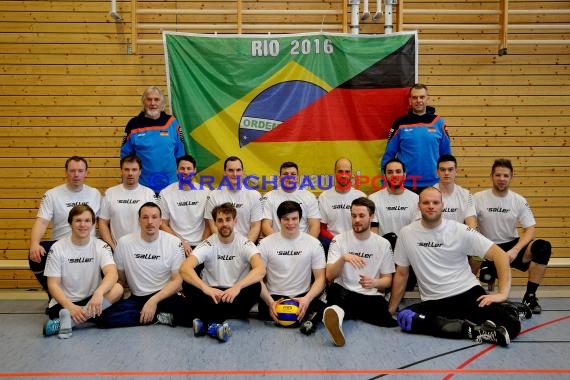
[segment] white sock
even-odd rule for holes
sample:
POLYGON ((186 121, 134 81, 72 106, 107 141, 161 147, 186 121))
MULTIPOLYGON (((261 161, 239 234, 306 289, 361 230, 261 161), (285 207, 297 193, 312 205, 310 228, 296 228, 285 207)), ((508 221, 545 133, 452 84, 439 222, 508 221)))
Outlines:
POLYGON ((66 339, 71 337, 72 335, 72 321, 71 316, 69 310, 65 309, 61 309, 59 313, 60 323, 60 328, 58 336, 61 339, 66 339))

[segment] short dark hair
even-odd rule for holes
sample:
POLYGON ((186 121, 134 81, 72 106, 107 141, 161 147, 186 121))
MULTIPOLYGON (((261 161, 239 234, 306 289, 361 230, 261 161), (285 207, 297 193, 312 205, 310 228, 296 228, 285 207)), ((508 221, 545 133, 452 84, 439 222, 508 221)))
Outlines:
POLYGON ((235 156, 231 156, 227 158, 226 158, 224 162, 224 171, 225 171, 227 167, 227 163, 232 161, 239 161, 241 165, 242 171, 244 168, 244 166, 242 161, 239 157, 235 156))
POLYGON ((145 203, 139 208, 138 212, 138 216, 140 219, 142 210, 145 207, 155 208, 159 210, 159 216, 161 216, 162 215, 160 207, 157 204, 153 202, 150 201, 145 203))
POLYGON ((65 168, 67 171, 70 162, 73 161, 78 162, 82 162, 85 164, 85 168, 86 170, 88 169, 88 165, 87 161, 84 157, 78 156, 75 155, 67 159, 65 163, 65 168))
POLYGON ((375 207, 376 209, 374 202, 366 197, 361 197, 354 199, 351 204, 351 210, 352 212, 352 207, 357 206, 364 206, 369 210, 369 214, 372 215, 375 213, 375 207))
POLYGON ((196 164, 196 159, 192 156, 187 154, 177 158, 176 160, 177 168, 181 161, 187 161, 193 164, 193 165, 196 170, 197 162, 196 164))
POLYGON ((214 207, 211 214, 214 221, 215 221, 218 213, 227 214, 231 214, 233 219, 236 219, 237 213, 237 211, 235 207, 232 203, 228 202, 221 204, 214 207))
POLYGON ((279 170, 279 174, 281 174, 281 171, 286 168, 289 168, 294 167, 299 173, 298 165, 294 162, 287 161, 287 162, 282 163, 279 170))
POLYGON ((511 171, 511 175, 514 171, 511 161, 509 160, 511 159, 500 158, 495 160, 492 166, 492 170, 491 173, 493 174, 496 168, 499 167, 507 168, 511 171))
POLYGON ((140 169, 142 170, 142 162, 140 158, 138 156, 134 155, 128 155, 126 156, 121 158, 120 161, 120 167, 122 170, 124 162, 129 163, 134 163, 134 162, 138 163, 140 169))
POLYGON ((388 160, 382 169, 382 170, 385 175, 386 171, 386 167, 391 163, 397 163, 401 164, 403 172, 406 173, 406 169, 405 165, 400 159, 396 158, 391 158, 393 159, 388 160))
POLYGON ((412 90, 420 90, 422 89, 426 91, 426 93, 429 93, 428 88, 425 84, 420 83, 416 83, 410 87, 410 89, 409 94, 411 95, 412 90))
POLYGON ((454 166, 457 167, 457 161, 455 157, 453 155, 449 154, 443 154, 445 155, 441 155, 437 161, 437 167, 439 167, 439 164, 443 162, 452 162, 456 165, 454 166))
MULTIPOLYGON (((283 202, 282 202, 278 207, 276 212, 279 219, 281 219, 286 215, 290 213, 297 212, 298 212, 299 216, 299 218, 302 218, 302 209, 299 203, 294 201, 288 200, 283 202)), ((291 166, 286 166, 289 167, 291 166)))
POLYGON ((92 223, 95 223, 95 214, 92 208, 87 204, 80 204, 75 206, 69 211, 68 218, 67 220, 70 225, 73 221, 73 217, 77 216, 87 211, 90 212, 91 216, 92 223))

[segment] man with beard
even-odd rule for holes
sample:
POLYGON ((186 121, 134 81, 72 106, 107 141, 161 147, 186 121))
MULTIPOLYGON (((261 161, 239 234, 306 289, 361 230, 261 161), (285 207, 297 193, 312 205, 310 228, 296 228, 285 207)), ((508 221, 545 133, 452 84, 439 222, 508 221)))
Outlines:
POLYGON ((420 192, 419 205, 421 219, 401 229, 396 246, 394 257, 396 268, 389 305, 390 312, 395 314, 404 295, 409 268, 413 267, 417 277, 421 300, 398 313, 397 320, 403 331, 410 333, 424 334, 453 339, 470 339, 480 343, 485 342, 506 346, 519 334, 521 326, 518 318, 499 304, 506 300, 510 291, 511 279, 508 257, 503 250, 475 230, 463 224, 442 217, 443 202, 441 192, 433 187, 429 187, 420 192), (498 292, 494 294, 487 294, 469 267, 467 259, 468 255, 478 255, 494 262, 498 271, 499 285, 498 292))
POLYGON ((99 231, 102 239, 114 250, 118 239, 125 235, 139 230, 138 219, 138 210, 143 203, 157 201, 154 192, 149 188, 139 184, 139 179, 141 171, 141 160, 135 156, 127 156, 120 159, 120 163, 122 183, 107 189, 103 198, 98 223, 99 231))
POLYGON ((230 203, 224 203, 211 210, 216 229, 216 233, 197 246, 190 256, 183 263, 180 270, 182 278, 192 286, 184 288, 197 317, 193 322, 194 336, 202 336, 207 335, 223 342, 227 341, 231 332, 227 319, 234 318, 246 319, 252 307, 258 301, 261 289, 260 282, 265 275, 265 267, 255 244, 242 235, 234 232, 236 221, 237 209, 230 203), (194 268, 201 264, 205 265, 200 278, 194 268))
MULTIPOLYGON (((532 212, 525 198, 509 189, 513 174, 513 167, 511 161, 507 159, 496 159, 493 164, 491 174, 492 188, 479 192, 474 195, 480 232, 507 252, 511 267, 523 271, 529 271, 527 286, 522 302, 528 305, 534 314, 540 314, 542 310, 537 301, 536 292, 543 277, 551 255, 551 244, 547 241, 540 239, 535 239, 535 227, 536 223, 532 212), (518 235, 517 228, 518 223, 522 228, 522 237, 518 235)), ((481 265, 481 276, 485 282, 494 281, 495 273, 492 263, 486 262, 481 265)))
POLYGON ((210 190, 191 179, 196 172, 197 163, 194 157, 189 155, 185 155, 177 159, 177 172, 179 177, 179 181, 169 185, 160 192, 159 202, 162 212, 162 222, 161 229, 178 237, 183 243, 185 255, 189 256, 193 249, 201 242, 211 234, 210 230, 205 218, 205 211, 210 190))
POLYGON ((352 164, 350 160, 346 158, 339 158, 335 163, 334 168, 335 178, 334 187, 325 191, 318 197, 319 209, 321 216, 320 233, 319 238, 327 254, 331 240, 340 233, 351 230, 351 217, 350 206, 352 201, 357 198, 366 196, 363 192, 352 187, 352 164))
POLYGON ((332 283, 327 290, 327 307, 324 311, 323 322, 336 346, 344 346, 345 338, 342 329, 343 319, 359 319, 377 326, 393 327, 398 325, 388 310, 388 304, 384 297, 384 291, 391 286, 393 274, 395 270, 390 243, 385 239, 371 232, 370 227, 375 208, 374 203, 365 197, 352 200, 351 209, 352 230, 341 233, 332 240, 329 252, 326 270, 327 282, 332 283))
POLYGON ((176 117, 164 113, 165 101, 162 91, 158 87, 150 86, 144 93, 141 98, 143 109, 139 114, 128 122, 125 129, 119 156, 137 155, 142 161, 142 171, 139 183, 152 189, 157 193, 169 184, 177 181, 176 168, 176 159, 185 154, 181 129, 176 117))

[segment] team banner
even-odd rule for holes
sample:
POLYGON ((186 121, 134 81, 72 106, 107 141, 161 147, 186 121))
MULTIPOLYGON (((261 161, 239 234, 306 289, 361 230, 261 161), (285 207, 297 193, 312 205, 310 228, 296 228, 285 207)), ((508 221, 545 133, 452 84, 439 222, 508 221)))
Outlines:
POLYGON ((352 160, 354 173, 360 176, 356 185, 365 191, 381 186, 379 178, 379 163, 392 122, 408 110, 408 88, 417 81, 417 36, 415 32, 384 35, 357 35, 322 33, 275 35, 209 35, 165 32, 164 41, 169 97, 172 112, 179 120, 184 131, 186 148, 197 159, 199 172, 195 179, 203 177, 217 185, 223 182, 223 161, 233 154, 242 159, 247 177, 244 183, 263 192, 271 190, 275 184, 271 179, 278 174, 279 166, 286 161, 297 162, 302 179, 300 185, 310 190, 321 191, 332 186, 334 163, 341 156, 352 160))

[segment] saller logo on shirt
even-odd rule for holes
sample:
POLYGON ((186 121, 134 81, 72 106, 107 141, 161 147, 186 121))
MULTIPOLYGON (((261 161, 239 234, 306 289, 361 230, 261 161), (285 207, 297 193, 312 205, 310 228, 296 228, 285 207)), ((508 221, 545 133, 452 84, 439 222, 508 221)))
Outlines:
POLYGON ((459 209, 457 208, 444 208, 443 207, 442 212, 449 212, 453 213, 457 211, 459 209))
POLYGON ((120 199, 116 201, 120 204, 136 204, 140 202, 140 200, 134 199, 120 199))
POLYGON ((70 207, 74 207, 78 205, 87 204, 89 203, 85 202, 70 202, 65 204, 67 205, 65 206, 70 207))
POLYGON ((487 208, 488 212, 497 213, 507 213, 511 210, 510 209, 506 209, 499 207, 495 207, 493 208, 487 208))
POLYGON ((348 252, 349 254, 364 258, 368 258, 367 259, 372 257, 372 254, 368 254, 361 252, 348 252))
POLYGON ((235 257, 235 255, 219 255, 217 256, 218 260, 233 260, 235 257))
POLYGON ((198 204, 200 202, 196 201, 180 201, 182 202, 177 202, 177 206, 193 206, 198 204))
POLYGON ((350 209, 351 207, 351 205, 345 204, 340 204, 338 205, 332 205, 332 209, 350 209))
POLYGON ((443 245, 443 243, 429 242, 418 242, 418 246, 423 247, 442 247, 443 245))
POLYGON ((303 251, 298 251, 288 250, 286 251, 277 251, 277 254, 280 255, 296 256, 301 254, 302 252, 303 251))
POLYGON ((68 259, 68 263, 72 264, 77 263, 89 263, 93 262, 94 258, 84 257, 80 257, 82 258, 70 258, 68 259))
POLYGON ((408 206, 388 206, 385 208, 389 211, 404 211, 408 209, 408 206))
POLYGON ((134 257, 138 259, 143 259, 156 260, 160 258, 160 255, 144 254, 135 254, 134 257))

